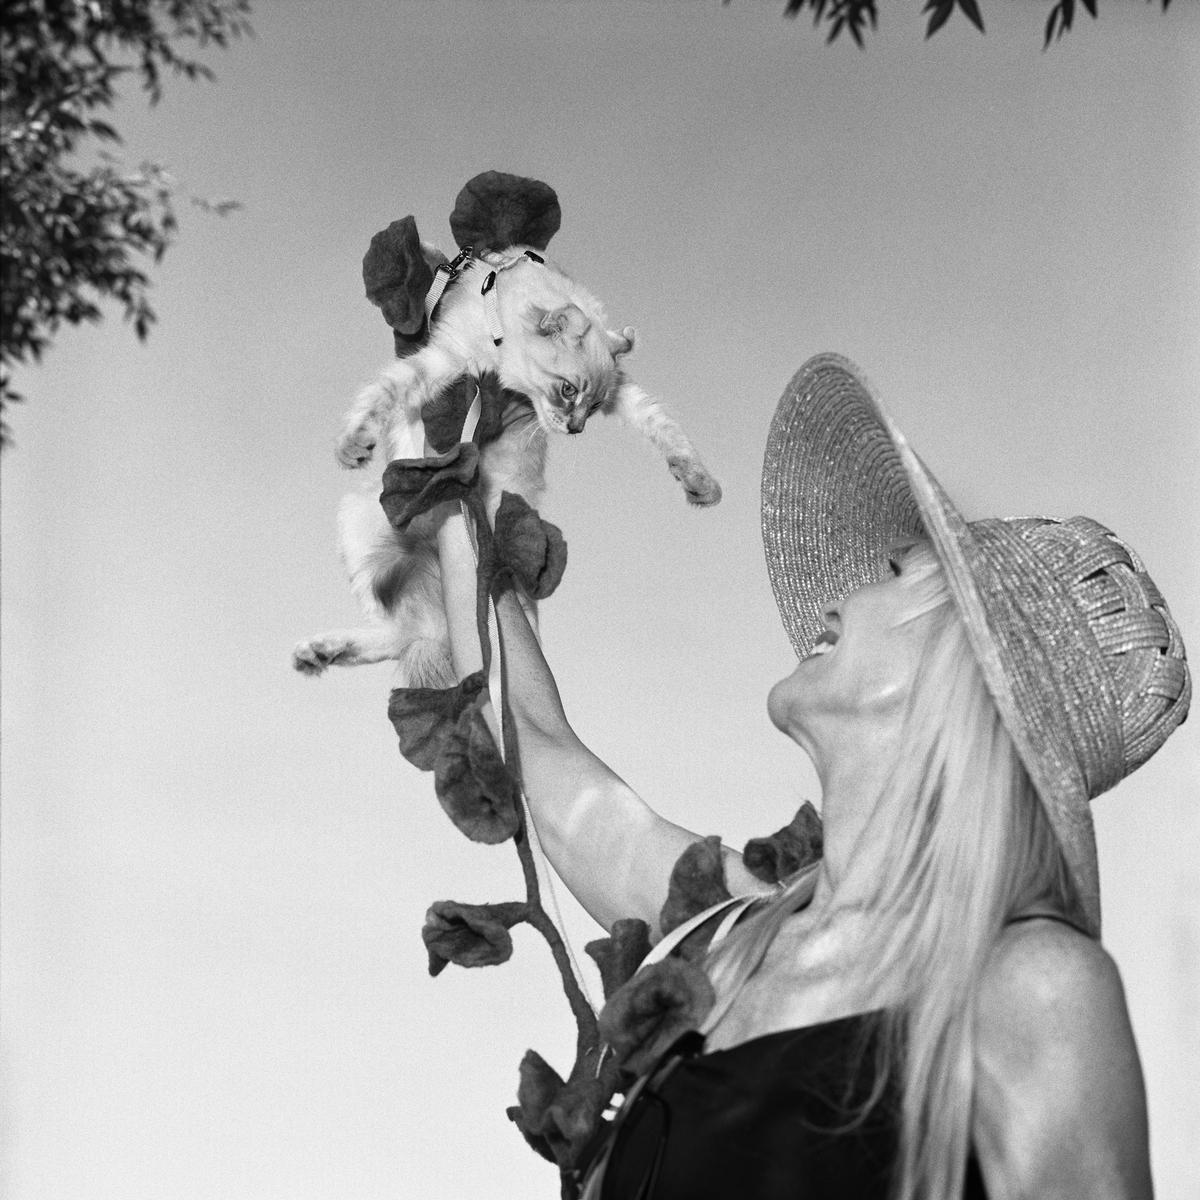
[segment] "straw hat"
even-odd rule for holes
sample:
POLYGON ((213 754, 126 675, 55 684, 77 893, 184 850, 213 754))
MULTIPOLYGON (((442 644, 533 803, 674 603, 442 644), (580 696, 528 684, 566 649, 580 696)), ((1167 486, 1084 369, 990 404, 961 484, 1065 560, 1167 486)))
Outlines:
POLYGON ((769 574, 784 624, 798 655, 806 656, 823 627, 822 605, 883 576, 888 548, 914 536, 928 538, 940 560, 989 690, 1042 801, 1074 875, 1088 927, 1099 936, 1100 906, 1095 840, 1088 802, 1148 759, 1186 715, 1191 688, 1182 639, 1161 595, 1132 549, 1100 524, 1087 518, 964 521, 881 406, 855 366, 838 355, 819 355, 800 368, 781 398, 768 438, 762 485, 762 524, 769 574))

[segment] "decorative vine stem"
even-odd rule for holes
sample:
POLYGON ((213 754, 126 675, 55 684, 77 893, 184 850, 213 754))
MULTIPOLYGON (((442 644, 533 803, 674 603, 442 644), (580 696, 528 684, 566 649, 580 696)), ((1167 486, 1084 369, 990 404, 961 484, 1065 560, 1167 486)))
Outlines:
MULTIPOLYGON (((519 827, 514 840, 525 883, 528 912, 524 920, 545 938, 561 977, 563 989, 577 1025, 577 1064, 598 1052, 599 1035, 596 1017, 576 978, 564 940, 542 904, 540 884, 527 829, 526 814, 523 808, 519 814, 519 827)), ((510 575, 497 576, 493 538, 484 503, 478 491, 473 491, 466 503, 469 515, 474 521, 478 551, 476 615, 485 679, 490 676, 492 652, 490 633, 490 608, 493 595, 497 603, 505 592, 516 591, 510 575)), ((496 619, 501 651, 501 733, 505 763, 523 796, 522 775, 514 720, 509 700, 508 677, 502 630, 496 619)))

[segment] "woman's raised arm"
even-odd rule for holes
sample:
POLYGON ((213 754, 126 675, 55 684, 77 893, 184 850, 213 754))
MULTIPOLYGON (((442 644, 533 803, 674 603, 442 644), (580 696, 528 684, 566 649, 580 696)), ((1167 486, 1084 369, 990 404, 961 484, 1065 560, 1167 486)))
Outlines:
MULTIPOLYGON (((510 710, 514 721, 523 786, 540 840, 552 865, 585 909, 607 930, 617 918, 638 917, 650 924, 652 940, 658 936, 658 917, 666 897, 670 870, 681 852, 699 836, 662 818, 583 744, 567 721, 556 684, 516 593, 509 589, 496 604, 510 710)), ((455 668, 460 677, 482 667, 475 618, 476 588, 475 561, 464 516, 453 510, 440 525, 439 540, 443 591, 455 668)), ((737 853, 727 850, 726 872, 731 890, 761 890, 762 885, 746 872, 737 853)))

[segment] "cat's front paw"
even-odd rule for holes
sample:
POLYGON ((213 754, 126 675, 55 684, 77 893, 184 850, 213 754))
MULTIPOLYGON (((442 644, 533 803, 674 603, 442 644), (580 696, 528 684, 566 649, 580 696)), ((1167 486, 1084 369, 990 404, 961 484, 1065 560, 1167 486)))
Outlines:
POLYGON ((674 457, 667 460, 672 475, 678 480, 684 489, 688 502, 697 506, 711 506, 717 504, 722 498, 721 487, 716 480, 698 460, 674 457))
POLYGON ((321 675, 328 667, 353 656, 353 646, 345 636, 338 634, 326 634, 303 641, 297 644, 293 651, 293 668, 302 673, 314 676, 321 675))
POLYGON ((363 467, 370 461, 378 439, 378 431, 373 422, 366 420, 352 423, 341 434, 336 444, 335 453, 338 462, 344 467, 350 469, 358 469, 363 467))

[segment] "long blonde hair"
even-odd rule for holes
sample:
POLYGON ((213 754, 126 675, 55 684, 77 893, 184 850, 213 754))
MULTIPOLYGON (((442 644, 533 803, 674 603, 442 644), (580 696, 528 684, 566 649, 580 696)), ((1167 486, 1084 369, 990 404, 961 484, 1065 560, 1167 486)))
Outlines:
MULTIPOLYGON (((886 821, 893 847, 869 880, 854 855, 827 908, 829 915, 838 910, 838 891, 866 898, 866 930, 855 946, 854 991, 887 998, 877 1046, 876 1085, 858 1119, 890 1093, 899 1097, 899 1153, 892 1185, 892 1200, 956 1200, 961 1194, 969 1147, 973 1089, 975 999, 990 953, 1007 919, 1032 909, 1073 913, 1076 902, 1067 867, 1046 815, 990 697, 933 551, 920 543, 907 552, 902 576, 912 600, 901 621, 921 622, 928 632, 921 672, 913 686, 903 727, 901 758, 875 806, 863 837, 879 836, 874 824, 886 821)), ((738 987, 758 963, 785 920, 812 896, 818 867, 806 869, 757 919, 747 922, 712 955, 709 965, 719 997, 738 987)))

